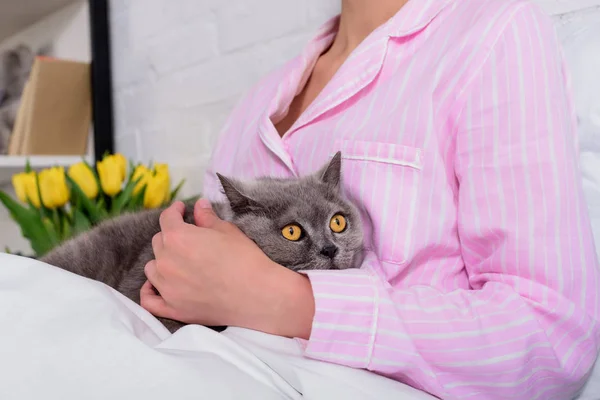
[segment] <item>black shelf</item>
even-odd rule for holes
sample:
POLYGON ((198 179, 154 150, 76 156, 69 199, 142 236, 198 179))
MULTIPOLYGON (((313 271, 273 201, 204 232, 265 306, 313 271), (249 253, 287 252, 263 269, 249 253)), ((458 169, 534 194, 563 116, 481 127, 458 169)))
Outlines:
POLYGON ((91 73, 92 105, 92 120, 94 132, 94 155, 96 160, 100 160, 105 152, 114 153, 114 128, 111 61, 111 50, 109 16, 109 0, 89 0, 90 33, 91 41, 91 73))

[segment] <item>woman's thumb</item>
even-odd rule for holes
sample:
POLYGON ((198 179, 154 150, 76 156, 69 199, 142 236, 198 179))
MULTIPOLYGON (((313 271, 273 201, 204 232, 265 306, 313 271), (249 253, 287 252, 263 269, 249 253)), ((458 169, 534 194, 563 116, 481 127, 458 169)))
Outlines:
POLYGON ((194 210, 194 214, 195 224, 200 227, 209 228, 214 228, 221 220, 215 213, 212 208, 211 204, 208 200, 201 198, 195 204, 194 210))

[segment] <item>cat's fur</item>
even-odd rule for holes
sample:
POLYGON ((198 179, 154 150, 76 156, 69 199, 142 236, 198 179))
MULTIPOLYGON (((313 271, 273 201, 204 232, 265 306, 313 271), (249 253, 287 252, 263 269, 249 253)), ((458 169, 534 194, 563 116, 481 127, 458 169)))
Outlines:
MULTIPOLYGON (((260 178, 251 182, 243 182, 218 175, 228 202, 211 204, 219 218, 235 223, 272 260, 292 270, 311 269, 342 269, 358 267, 363 259, 363 236, 358 210, 341 196, 341 154, 337 153, 330 162, 316 173, 307 177, 290 179, 260 178), (293 222, 303 228, 306 237, 296 242, 289 241, 282 236, 282 228, 293 222), (344 215, 348 225, 343 233, 335 233, 329 228, 330 219, 337 213, 344 215), (331 258, 321 253, 324 247, 334 245, 338 252, 331 258)), ((140 288, 146 280, 144 273, 144 265, 154 257, 151 245, 152 237, 160 231, 159 216, 162 210, 152 210, 122 216, 105 222, 58 247, 42 258, 44 262, 109 285, 136 302, 140 301, 140 288)), ((194 224, 193 204, 186 204, 184 221, 194 224)), ((176 321, 160 319, 172 333, 184 325, 176 321)))
POLYGON ((15 122, 23 93, 26 83, 29 78, 36 55, 45 55, 50 52, 51 48, 49 45, 41 49, 36 53, 28 46, 22 44, 0 53, 0 155, 7 153, 10 138, 15 122))

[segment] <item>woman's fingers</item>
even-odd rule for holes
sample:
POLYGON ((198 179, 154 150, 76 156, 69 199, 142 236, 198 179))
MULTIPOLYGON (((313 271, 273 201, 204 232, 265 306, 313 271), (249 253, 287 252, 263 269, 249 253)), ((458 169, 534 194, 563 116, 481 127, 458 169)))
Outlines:
POLYGON ((158 232, 158 233, 154 235, 151 242, 154 255, 154 258, 158 258, 162 252, 164 245, 162 236, 162 232, 158 232))
POLYGON ((151 282, 147 280, 140 290, 140 305, 145 309, 155 316, 167 318, 174 319, 173 312, 160 295, 156 293, 155 289, 151 282))
POLYGON ((157 269, 157 264, 156 260, 151 260, 145 265, 144 270, 147 280, 145 284, 142 288, 140 294, 144 293, 147 295, 152 294, 158 296, 162 298, 160 294, 163 287, 164 279, 160 274, 157 269), (147 284, 153 291, 148 291, 147 284))
POLYGON ((184 222, 183 217, 185 210, 185 205, 181 201, 177 201, 170 206, 162 212, 159 218, 159 222, 161 229, 163 233, 170 230, 174 230, 180 227, 184 222))

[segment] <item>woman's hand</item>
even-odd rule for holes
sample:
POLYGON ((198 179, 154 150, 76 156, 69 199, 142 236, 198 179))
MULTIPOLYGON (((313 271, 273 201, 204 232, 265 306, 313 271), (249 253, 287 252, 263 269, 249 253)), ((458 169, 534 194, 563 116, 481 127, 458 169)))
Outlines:
POLYGON ((274 263, 249 239, 234 225, 218 218, 206 200, 198 200, 194 214, 196 226, 183 222, 184 204, 178 201, 162 213, 160 219, 161 232, 154 236, 152 244, 156 259, 146 264, 145 271, 148 280, 141 289, 141 305, 154 315, 186 322, 212 326, 235 326, 248 328, 282 336, 309 338, 314 312, 314 299, 308 278, 274 263), (160 294, 155 294, 152 285, 160 294))

